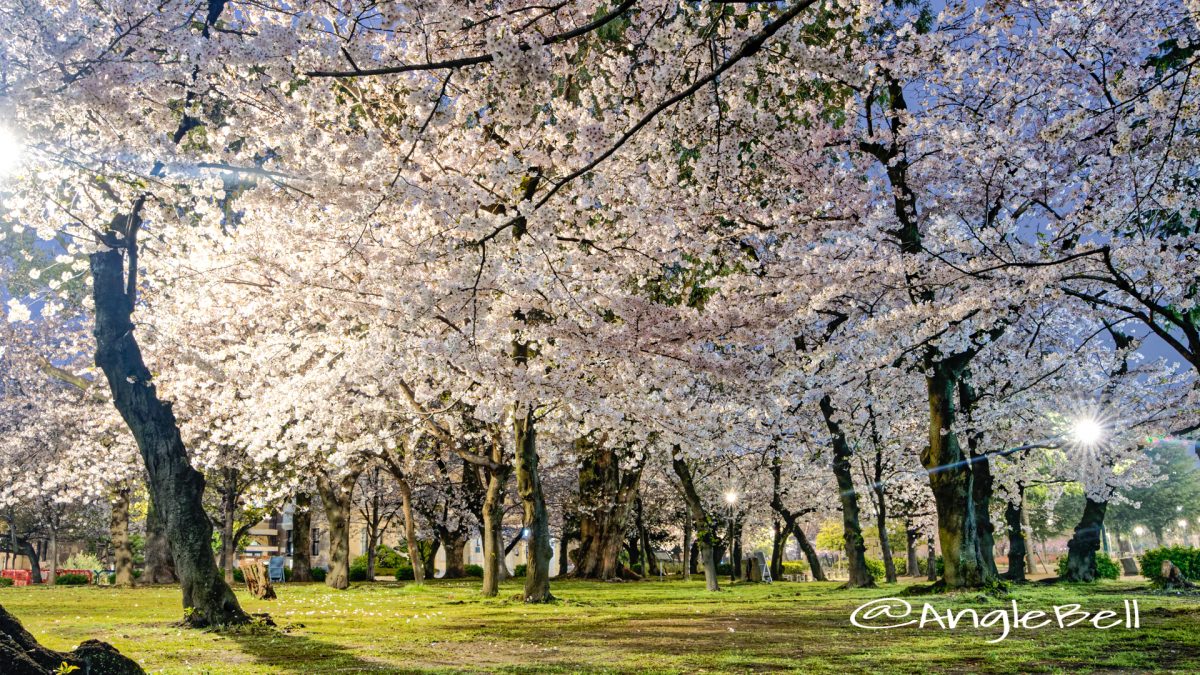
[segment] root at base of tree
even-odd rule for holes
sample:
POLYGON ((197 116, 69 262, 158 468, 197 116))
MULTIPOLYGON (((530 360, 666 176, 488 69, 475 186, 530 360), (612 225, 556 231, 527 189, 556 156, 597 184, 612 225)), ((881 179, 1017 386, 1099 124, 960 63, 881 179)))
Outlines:
POLYGON ((144 675, 144 671, 136 662, 122 655, 112 645, 96 640, 86 640, 71 652, 59 652, 42 647, 16 618, 0 607, 0 664, 7 675, 49 675, 60 672, 64 664, 78 668, 80 672, 92 675, 144 675))

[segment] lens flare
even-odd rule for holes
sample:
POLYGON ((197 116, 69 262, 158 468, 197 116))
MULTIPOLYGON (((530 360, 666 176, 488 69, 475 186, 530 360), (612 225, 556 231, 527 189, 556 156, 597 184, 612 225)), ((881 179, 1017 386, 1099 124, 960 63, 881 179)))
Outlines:
POLYGON ((15 134, 10 130, 0 126, 0 176, 7 175, 16 169, 19 162, 22 150, 21 142, 15 134))
POLYGON ((1074 422, 1071 428, 1070 435, 1072 440, 1079 445, 1091 447, 1099 444, 1104 438, 1105 434, 1103 425, 1095 419, 1091 417, 1085 417, 1079 419, 1074 422))

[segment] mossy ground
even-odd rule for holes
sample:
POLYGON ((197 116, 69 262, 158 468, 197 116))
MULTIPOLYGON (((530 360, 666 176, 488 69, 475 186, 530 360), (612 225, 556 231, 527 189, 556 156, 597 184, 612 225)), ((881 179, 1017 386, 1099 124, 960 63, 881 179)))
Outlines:
POLYGON ((477 581, 435 581, 422 585, 387 583, 357 584, 342 593, 317 584, 286 584, 278 587, 279 600, 263 602, 238 593, 247 611, 270 613, 279 627, 223 631, 199 631, 177 627, 181 612, 176 588, 34 587, 0 589, 0 603, 19 618, 48 647, 65 650, 90 637, 109 641, 151 672, 182 673, 491 672, 743 672, 788 671, 808 673, 1087 672, 1114 670, 1200 672, 1200 597, 1151 595, 1144 582, 1116 581, 1091 585, 1017 586, 1003 599, 971 594, 908 598, 916 607, 927 601, 940 608, 1002 609, 1016 599, 1024 611, 1078 602, 1090 610, 1121 609, 1123 598, 1139 599, 1142 629, 1097 630, 1081 626, 1067 629, 1015 630, 1003 643, 987 644, 1000 633, 995 629, 867 631, 849 624, 850 612, 867 600, 899 595, 905 584, 855 591, 838 590, 836 583, 733 584, 718 594, 705 593, 702 582, 553 583, 558 602, 540 607, 519 603, 520 584, 507 581, 499 599, 480 598, 477 581))

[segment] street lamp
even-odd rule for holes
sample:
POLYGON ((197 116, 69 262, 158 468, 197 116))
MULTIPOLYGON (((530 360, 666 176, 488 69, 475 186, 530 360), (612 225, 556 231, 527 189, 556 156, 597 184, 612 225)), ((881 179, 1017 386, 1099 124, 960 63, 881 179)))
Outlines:
POLYGON ((737 492, 730 490, 725 493, 724 497, 728 507, 728 552, 730 563, 730 582, 733 583, 736 579, 737 565, 740 561, 734 561, 734 524, 733 520, 734 506, 738 497, 737 492))

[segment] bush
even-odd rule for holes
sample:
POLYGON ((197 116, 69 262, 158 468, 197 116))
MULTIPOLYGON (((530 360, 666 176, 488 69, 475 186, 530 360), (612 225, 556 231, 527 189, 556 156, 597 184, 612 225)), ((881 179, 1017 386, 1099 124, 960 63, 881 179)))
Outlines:
POLYGON ((90 553, 78 552, 68 557, 62 567, 66 569, 97 570, 103 570, 106 566, 100 561, 98 557, 90 553))
POLYGON ((484 574, 483 566, 471 564, 464 565, 464 572, 465 576, 482 578, 484 574))
MULTIPOLYGON (((717 576, 727 576, 731 575, 732 571, 731 565, 728 563, 718 563, 717 568, 717 576)), ((698 566, 698 571, 703 575, 703 563, 698 566)))
POLYGON ((239 566, 235 566, 233 570, 233 578, 235 582, 240 584, 245 583, 244 575, 239 566))
POLYGON ((1184 577, 1190 580, 1200 580, 1200 549, 1178 546, 1171 546, 1148 550, 1140 557, 1139 561, 1142 574, 1155 585, 1160 586, 1164 583, 1161 571, 1163 561, 1169 560, 1179 568, 1184 577))
POLYGON ((355 558, 351 563, 349 569, 349 581, 354 582, 361 582, 367 580, 367 566, 366 555, 355 558))
MULTIPOLYGON (((1096 556, 1097 579, 1118 579, 1121 574, 1121 569, 1119 564, 1103 551, 1097 551, 1096 556)), ((1063 556, 1058 559, 1056 567, 1058 576, 1063 578, 1067 573, 1068 556, 1063 556)))
POLYGON ((882 560, 866 557, 865 561, 867 569, 874 579, 880 579, 885 578, 886 574, 885 566, 882 560))
POLYGON ((56 577, 55 585, 86 585, 90 583, 87 575, 79 574, 63 574, 56 577))
MULTIPOLYGON (((939 577, 944 576, 944 559, 942 555, 937 555, 935 558, 935 575, 939 577)), ((928 556, 923 556, 918 558, 918 564, 921 575, 927 576, 929 572, 928 567, 928 556)))
POLYGON ((324 582, 326 578, 327 573, 325 569, 320 567, 312 567, 310 570, 310 576, 314 582, 324 582))
POLYGON ((14 580, 10 578, 4 577, 0 577, 0 587, 6 587, 13 586, 14 580))
POLYGON ((786 575, 803 574, 808 574, 810 570, 809 564, 805 561, 784 561, 782 564, 782 573, 786 575))
POLYGON ((527 572, 527 564, 518 564, 513 571, 513 577, 525 577, 527 572))

